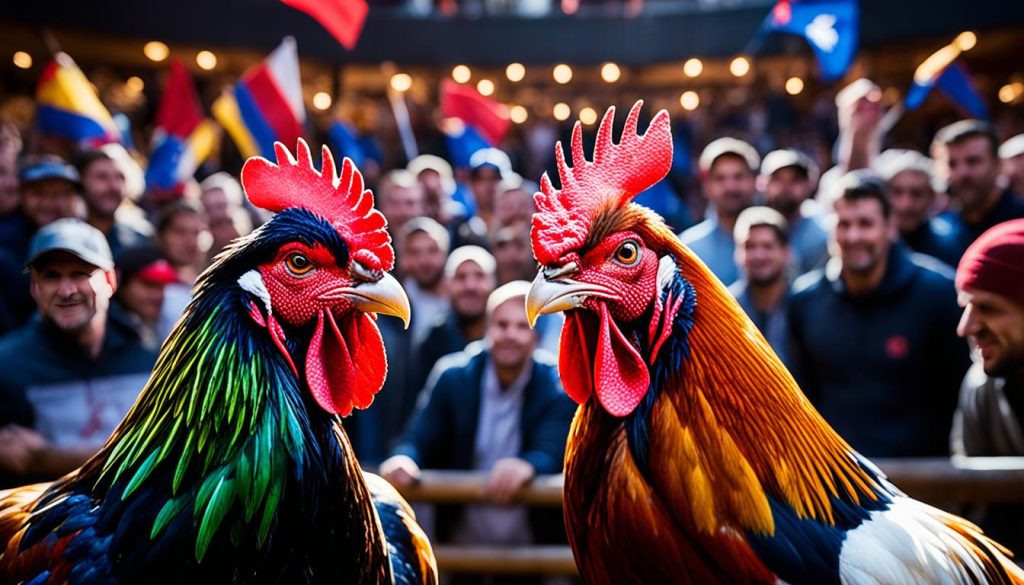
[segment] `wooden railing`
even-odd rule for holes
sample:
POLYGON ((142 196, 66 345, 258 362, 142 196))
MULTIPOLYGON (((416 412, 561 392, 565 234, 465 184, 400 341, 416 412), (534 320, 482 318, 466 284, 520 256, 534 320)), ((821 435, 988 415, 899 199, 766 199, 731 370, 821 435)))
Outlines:
MULTIPOLYGON (((932 459, 882 459, 874 461, 894 484, 912 497, 940 505, 952 503, 1024 503, 1024 457, 1004 457, 1000 458, 932 459)), ((504 574, 575 574, 576 568, 569 547, 554 546, 493 547, 434 544, 440 571, 504 574)), ((409 501, 441 504, 464 503, 487 503, 486 474, 475 472, 423 470, 420 483, 400 490, 409 501)), ((560 507, 562 503, 562 475, 538 477, 514 496, 514 503, 535 507, 560 507)))

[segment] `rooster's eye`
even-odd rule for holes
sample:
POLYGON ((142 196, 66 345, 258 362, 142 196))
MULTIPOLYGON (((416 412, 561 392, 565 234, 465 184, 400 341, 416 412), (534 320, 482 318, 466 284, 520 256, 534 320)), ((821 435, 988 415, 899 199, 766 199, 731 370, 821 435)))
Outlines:
POLYGON ((620 245, 616 250, 613 257, 616 262, 627 267, 633 265, 639 260, 640 254, 640 249, 637 243, 632 240, 627 240, 620 245))
POLYGON ((314 268, 314 264, 304 255, 300 253, 295 253, 285 257, 285 268, 294 276, 304 276, 310 273, 314 268))

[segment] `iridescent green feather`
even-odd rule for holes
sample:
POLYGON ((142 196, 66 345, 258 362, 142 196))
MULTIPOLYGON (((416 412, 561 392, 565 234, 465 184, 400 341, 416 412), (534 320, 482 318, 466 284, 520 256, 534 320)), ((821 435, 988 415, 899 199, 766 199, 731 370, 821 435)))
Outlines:
POLYGON ((100 482, 124 486, 120 496, 127 501, 146 489, 149 481, 164 466, 171 483, 171 492, 155 519, 149 537, 157 540, 176 516, 190 513, 196 532, 195 558, 201 562, 215 536, 223 529, 239 534, 256 529, 262 546, 275 517, 287 476, 286 465, 302 465, 306 440, 299 419, 284 392, 271 392, 272 386, 296 385, 294 376, 259 352, 251 339, 247 339, 236 320, 239 315, 222 307, 210 307, 204 320, 197 317, 201 312, 193 306, 183 323, 176 328, 165 345, 149 383, 129 416, 102 469, 100 482), (225 529, 228 518, 234 525, 225 529))

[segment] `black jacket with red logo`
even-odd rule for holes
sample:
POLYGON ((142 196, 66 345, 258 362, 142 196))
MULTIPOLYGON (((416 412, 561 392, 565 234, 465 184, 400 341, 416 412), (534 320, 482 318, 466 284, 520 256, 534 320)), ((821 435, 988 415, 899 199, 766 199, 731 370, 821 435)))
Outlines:
POLYGON ((791 369, 805 393, 830 424, 857 450, 868 457, 906 457, 943 456, 949 454, 949 434, 961 382, 970 362, 967 343, 955 334, 960 315, 951 269, 927 256, 908 253, 904 247, 894 244, 888 256, 886 272, 878 289, 854 297, 848 292, 840 275, 841 265, 835 257, 825 269, 804 276, 795 283, 795 293, 790 302, 791 369))

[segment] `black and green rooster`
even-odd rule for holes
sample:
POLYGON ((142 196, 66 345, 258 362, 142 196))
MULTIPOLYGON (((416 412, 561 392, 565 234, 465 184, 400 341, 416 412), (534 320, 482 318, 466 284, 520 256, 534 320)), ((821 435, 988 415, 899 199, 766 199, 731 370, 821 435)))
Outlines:
POLYGON ((361 472, 339 418, 370 404, 388 372, 385 351, 375 320, 377 312, 409 319, 409 302, 399 283, 387 273, 395 262, 385 221, 352 161, 345 159, 338 177, 331 153, 324 147, 322 173, 314 168, 308 146, 300 139, 295 159, 282 144, 276 144, 277 165, 259 157, 246 162, 241 179, 252 204, 277 213, 265 226, 231 244, 199 278, 191 304, 163 346, 153 374, 133 408, 103 448, 80 469, 51 484, 29 486, 0 493, 0 583, 50 583, 436 583, 434 556, 408 505, 384 480, 361 472))

